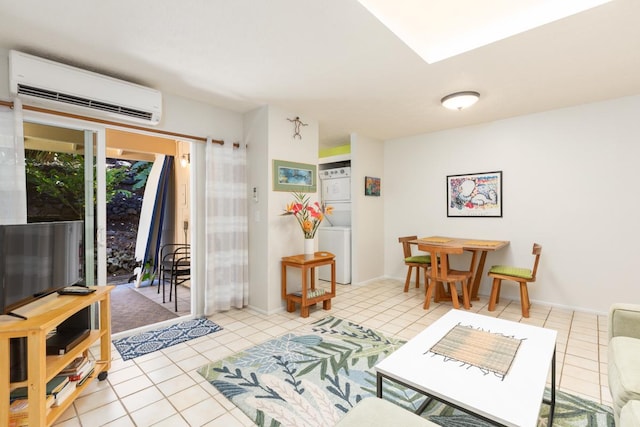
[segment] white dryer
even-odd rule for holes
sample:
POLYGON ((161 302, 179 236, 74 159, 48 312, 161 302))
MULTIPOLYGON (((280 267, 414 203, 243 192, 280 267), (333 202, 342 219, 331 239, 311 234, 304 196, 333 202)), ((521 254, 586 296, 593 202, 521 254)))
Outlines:
POLYGON ((350 167, 342 167, 344 168, 329 169, 320 171, 320 178, 322 182, 321 191, 323 201, 330 203, 337 203, 351 202, 351 171, 350 167))

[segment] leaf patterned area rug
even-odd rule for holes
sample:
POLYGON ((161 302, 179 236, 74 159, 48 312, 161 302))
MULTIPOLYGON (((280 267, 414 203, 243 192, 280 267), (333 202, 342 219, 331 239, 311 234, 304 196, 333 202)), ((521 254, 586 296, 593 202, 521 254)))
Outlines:
MULTIPOLYGON (((373 366, 406 342, 351 322, 333 317, 328 317, 297 330, 199 368, 198 372, 254 421, 256 425, 263 427, 295 426, 306 427, 333 427, 359 400, 376 395, 376 378, 373 366)), ((557 391, 554 427, 573 426, 614 427, 613 414, 609 407, 557 391)), ((455 427, 489 425, 476 418, 433 400, 421 415, 442 426, 455 427)), ((383 397, 414 412, 426 397, 385 379, 383 397)), ((539 427, 546 426, 549 406, 542 404, 539 427)))

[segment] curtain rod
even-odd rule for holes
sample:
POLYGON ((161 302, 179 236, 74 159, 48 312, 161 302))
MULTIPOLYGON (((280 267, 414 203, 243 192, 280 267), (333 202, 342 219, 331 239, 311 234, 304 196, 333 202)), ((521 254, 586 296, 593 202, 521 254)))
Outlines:
MULTIPOLYGON (((168 131, 121 123, 100 119, 78 115, 37 107, 27 105, 23 105, 23 109, 77 119, 103 124, 111 125, 131 129, 144 131, 152 133, 175 137, 192 139, 197 141, 206 142, 207 138, 203 137, 173 132, 168 131)), ((5 101, 0 100, 0 105, 6 106, 13 109, 14 105, 13 102, 5 101)), ((212 139, 212 143, 224 145, 224 141, 212 139)), ((232 145, 238 149, 239 145, 237 142, 232 145)))

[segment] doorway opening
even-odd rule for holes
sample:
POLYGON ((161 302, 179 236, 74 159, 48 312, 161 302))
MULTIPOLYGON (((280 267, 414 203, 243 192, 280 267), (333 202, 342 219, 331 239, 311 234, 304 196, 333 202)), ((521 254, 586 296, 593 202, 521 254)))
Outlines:
MULTIPOLYGON (((162 244, 178 242, 188 244, 190 219, 189 194, 189 165, 181 166, 180 162, 172 162, 167 186, 161 190, 165 195, 161 226, 153 231, 148 229, 140 230, 140 226, 149 223, 143 219, 150 213, 142 206, 157 202, 158 187, 151 191, 148 187, 148 179, 155 164, 166 158, 188 158, 190 143, 117 130, 107 129, 106 134, 106 244, 107 284, 117 285, 112 294, 112 332, 115 333, 140 327, 177 317, 190 314, 191 304, 190 280, 184 281, 172 294, 172 302, 168 300, 169 287, 166 283, 164 303, 157 275, 157 250, 162 244), (154 238, 153 246, 146 243, 154 238)), ((83 176, 79 171, 84 164, 85 144, 85 131, 34 123, 24 123, 25 151, 31 171, 27 170, 28 192, 28 222, 45 221, 60 219, 82 219, 82 208, 85 194, 99 194, 93 190, 86 192, 83 176), (39 180, 40 192, 36 184, 39 180), (80 218, 62 218, 73 216, 80 218), (51 191, 57 189, 66 191, 51 191)), ((95 154, 95 137, 92 150, 86 150, 95 154)))

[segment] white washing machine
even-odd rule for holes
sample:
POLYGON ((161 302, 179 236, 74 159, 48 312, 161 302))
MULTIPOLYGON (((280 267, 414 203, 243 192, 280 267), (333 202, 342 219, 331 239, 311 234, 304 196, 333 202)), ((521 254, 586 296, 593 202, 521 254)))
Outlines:
MULTIPOLYGON (((318 228, 318 249, 320 252, 325 251, 335 254, 336 268, 336 283, 343 284, 351 284, 351 227, 345 226, 322 226, 318 228)), ((318 272, 318 279, 327 281, 331 281, 331 266, 323 266, 317 268, 318 272)))

